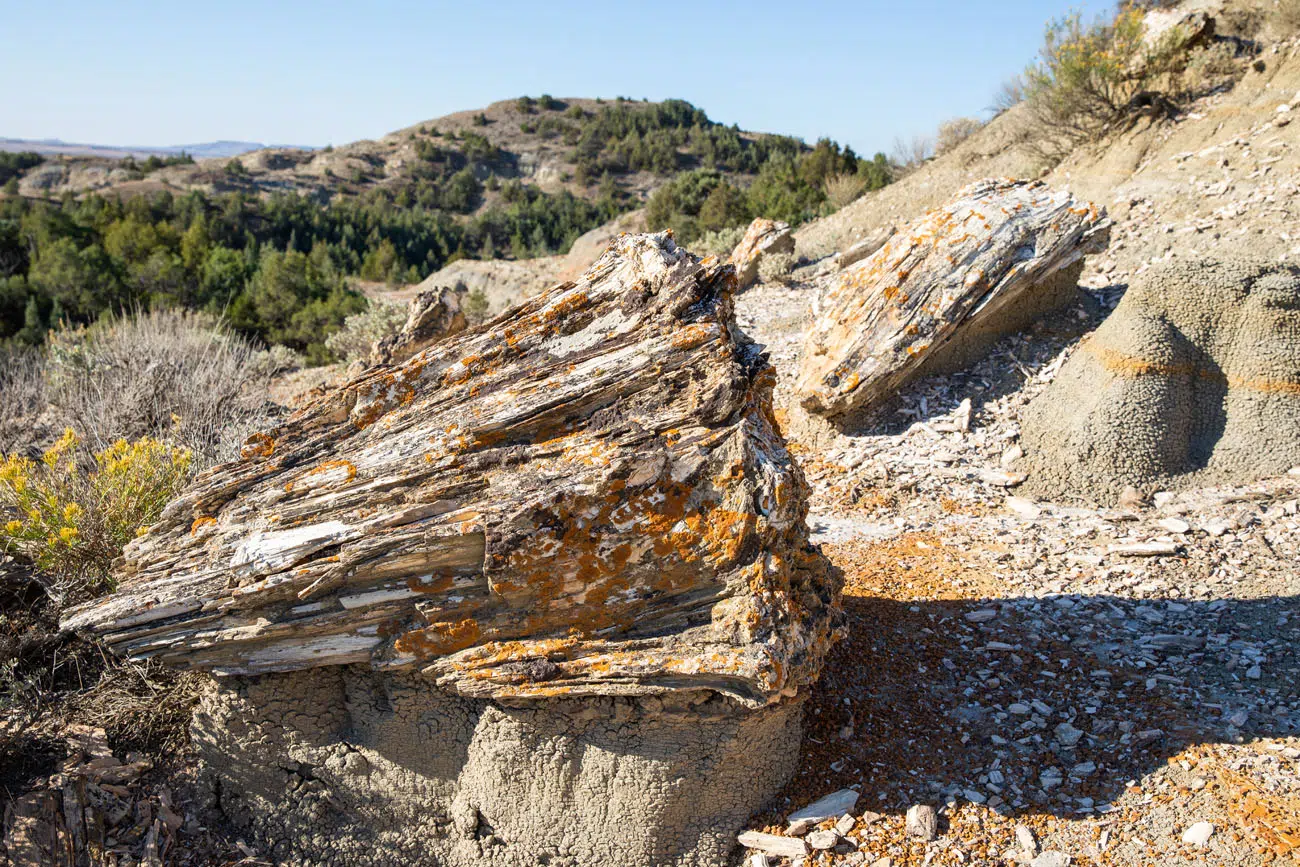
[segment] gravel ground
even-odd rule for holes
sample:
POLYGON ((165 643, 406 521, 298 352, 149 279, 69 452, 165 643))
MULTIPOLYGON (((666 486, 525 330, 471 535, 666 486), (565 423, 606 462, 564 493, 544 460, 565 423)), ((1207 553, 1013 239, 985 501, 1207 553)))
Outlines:
MULTIPOLYGON (((755 820, 754 829, 785 835, 787 814, 842 788, 859 793, 854 809, 806 829, 804 863, 877 866, 978 864, 1251 865, 1296 863, 1300 850, 1300 573, 1300 471, 1246 486, 1181 491, 1087 509, 1017 496, 1018 412, 1046 385, 1077 342, 1116 302, 1124 289, 1092 268, 1084 278, 1090 296, 1030 335, 1006 339, 982 362, 961 374, 920 382, 879 413, 870 428, 847 435, 788 425, 814 490, 810 523, 829 556, 845 573, 850 636, 837 647, 810 702, 801 771, 776 811, 755 820), (937 810, 936 836, 908 835, 905 813, 917 804, 937 810)), ((761 284, 738 298, 738 320, 753 338, 767 345, 779 372, 778 405, 792 403, 786 391, 815 292, 810 284, 761 284)), ((784 863, 756 851, 754 863, 784 863)))

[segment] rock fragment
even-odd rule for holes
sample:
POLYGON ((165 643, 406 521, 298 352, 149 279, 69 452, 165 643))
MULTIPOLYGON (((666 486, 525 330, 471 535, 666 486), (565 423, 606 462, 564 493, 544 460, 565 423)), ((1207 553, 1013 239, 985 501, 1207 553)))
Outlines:
POLYGON ((925 841, 933 841, 938 835, 938 818, 936 810, 930 805, 915 805, 908 809, 905 820, 905 830, 908 836, 915 837, 925 841))
POLYGON ((765 218, 757 218, 751 223, 746 232, 731 254, 728 261, 735 267, 738 290, 746 289, 758 279, 760 261, 766 256, 794 252, 795 242, 789 224, 765 218))
POLYGON ((400 364, 444 337, 458 333, 467 327, 468 322, 462 310, 463 286, 455 288, 436 288, 421 292, 409 302, 407 320, 398 333, 376 342, 371 353, 370 364, 400 364))
POLYGON ((809 848, 804 840, 750 830, 740 833, 737 838, 739 844, 747 848, 755 849, 772 856, 790 858, 799 858, 808 854, 809 848))
POLYGON ((838 817, 851 811, 856 804, 859 797, 859 793, 851 789, 842 789, 824 797, 813 803, 789 815, 788 821, 792 823, 804 820, 809 820, 816 824, 830 818, 838 817))
POLYGON ((1183 833, 1181 839, 1184 844, 1200 847, 1205 845, 1209 841, 1215 830, 1214 825, 1209 822, 1201 821, 1192 825, 1183 833))

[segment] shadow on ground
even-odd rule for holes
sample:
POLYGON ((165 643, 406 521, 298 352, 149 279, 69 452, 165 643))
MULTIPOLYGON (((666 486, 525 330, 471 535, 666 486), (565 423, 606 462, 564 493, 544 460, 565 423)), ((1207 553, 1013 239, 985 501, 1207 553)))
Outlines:
POLYGON ((860 783, 860 808, 894 811, 955 796, 987 803, 1007 816, 1030 812, 1080 818, 1102 811, 1131 785, 1191 745, 1300 735, 1300 699, 1293 688, 1300 674, 1300 597, 1205 601, 1099 596, 913 601, 850 594, 844 599, 850 635, 836 646, 809 703, 800 774, 785 791, 793 803, 803 803, 810 795, 860 783))

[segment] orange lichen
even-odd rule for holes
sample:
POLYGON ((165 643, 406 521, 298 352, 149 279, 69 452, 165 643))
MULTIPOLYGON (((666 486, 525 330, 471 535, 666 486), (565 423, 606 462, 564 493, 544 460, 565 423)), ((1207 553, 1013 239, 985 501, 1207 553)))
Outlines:
POLYGON ((194 520, 191 526, 190 535, 196 535, 204 526, 216 524, 216 518, 209 516, 200 516, 194 520))
POLYGON ((273 437, 263 432, 254 432, 245 441, 241 447, 240 453, 241 457, 246 460, 258 457, 269 457, 274 453, 275 441, 273 437))

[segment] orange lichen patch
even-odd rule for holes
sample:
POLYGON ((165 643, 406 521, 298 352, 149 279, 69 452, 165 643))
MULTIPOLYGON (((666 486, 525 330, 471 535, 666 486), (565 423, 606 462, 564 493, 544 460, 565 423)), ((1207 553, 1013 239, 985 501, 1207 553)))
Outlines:
POLYGON ((685 350, 690 350, 702 345, 715 337, 718 332, 718 327, 708 323, 697 323, 681 329, 672 336, 671 343, 674 349, 685 350))
POLYGON ((197 535, 202 528, 209 525, 215 525, 216 519, 210 516, 200 516, 193 521, 191 526, 190 533, 191 536, 197 535))
POLYGON ((1141 376, 1187 376, 1227 385, 1232 388, 1269 394, 1300 395, 1300 382, 1262 377, 1244 377, 1228 375, 1218 370, 1188 363, 1172 364, 1154 361, 1127 354, 1108 347, 1098 347, 1090 341, 1083 345, 1084 350, 1096 358, 1106 370, 1119 376, 1133 378, 1141 376))
POLYGON ((472 646, 478 641, 482 633, 479 624, 473 619, 467 618, 456 622, 441 621, 433 623, 425 628, 405 633, 396 639, 394 643, 395 650, 404 654, 415 654, 423 657, 447 655, 472 646))
POLYGON ((275 441, 273 437, 263 432, 255 432, 249 436, 241 446, 240 454, 242 458, 246 460, 258 457, 269 457, 274 453, 275 441))
POLYGON ((590 300, 586 291, 575 291, 561 299, 542 313, 544 323, 552 323, 588 305, 590 300))

